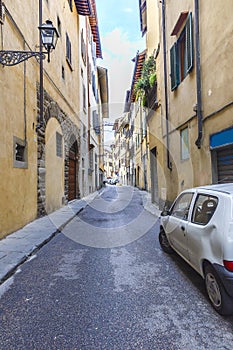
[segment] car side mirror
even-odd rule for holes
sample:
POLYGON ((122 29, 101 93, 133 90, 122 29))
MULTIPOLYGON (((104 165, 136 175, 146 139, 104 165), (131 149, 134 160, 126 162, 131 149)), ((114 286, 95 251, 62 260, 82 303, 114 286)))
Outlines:
POLYGON ((162 216, 166 216, 170 215, 170 210, 169 210, 165 208, 161 213, 160 215, 162 216))

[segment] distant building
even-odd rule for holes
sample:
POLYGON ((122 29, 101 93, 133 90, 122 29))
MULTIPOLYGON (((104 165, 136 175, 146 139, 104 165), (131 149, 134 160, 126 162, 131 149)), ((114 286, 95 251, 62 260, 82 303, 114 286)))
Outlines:
POLYGON ((104 152, 104 172, 105 178, 109 178, 114 176, 114 172, 113 159, 113 154, 112 150, 105 149, 104 152))

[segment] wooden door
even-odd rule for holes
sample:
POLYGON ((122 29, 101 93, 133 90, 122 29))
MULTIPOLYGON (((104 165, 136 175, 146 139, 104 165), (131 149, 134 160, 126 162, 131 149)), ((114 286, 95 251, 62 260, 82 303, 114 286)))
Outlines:
POLYGON ((68 200, 70 201, 77 198, 77 155, 77 143, 74 143, 70 149, 69 154, 69 176, 68 195, 68 200))

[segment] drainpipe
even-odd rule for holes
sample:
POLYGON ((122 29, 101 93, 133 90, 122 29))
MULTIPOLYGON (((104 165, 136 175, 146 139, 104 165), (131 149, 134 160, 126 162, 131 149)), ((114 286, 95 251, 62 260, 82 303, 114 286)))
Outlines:
POLYGON ((167 166, 169 170, 172 170, 172 164, 170 158, 170 149, 169 130, 169 121, 168 102, 168 95, 167 76, 167 62, 166 43, 166 28, 165 9, 165 0, 162 0, 162 17, 163 37, 163 50, 164 70, 164 79, 165 99, 165 106, 166 126, 166 138, 167 158, 167 166))
POLYGON ((202 99, 201 78, 201 74, 200 53, 200 45, 199 24, 199 0, 195 0, 195 30, 196 50, 196 79, 197 97, 197 101, 196 112, 198 120, 198 137, 195 143, 199 150, 201 148, 201 144, 203 132, 202 128, 203 124, 202 107, 202 99))
MULTIPOLYGON (((27 72, 26 67, 27 69, 26 64, 26 60, 24 63, 24 138, 25 146, 27 146, 27 89, 26 74, 27 72)), ((25 41, 24 43, 24 51, 25 49, 25 41)))
MULTIPOLYGON (((37 129, 41 128, 43 125, 44 120, 43 115, 44 101, 43 82, 43 60, 42 53, 43 47, 41 35, 40 36, 39 46, 40 58, 40 66, 39 64, 40 74, 39 80, 40 84, 40 94, 39 92, 40 98, 40 111, 39 120, 39 124, 37 127, 37 129)), ((42 24, 42 0, 39 0, 39 26, 43 25, 42 24)))
MULTIPOLYGON (((88 67, 87 68, 87 102, 86 100, 87 105, 86 108, 87 106, 88 124, 88 135, 87 133, 88 139, 88 152, 92 151, 91 150, 91 123, 90 106, 91 106, 90 101, 90 94, 89 79, 93 79, 92 78, 90 75, 91 72, 90 72, 88 67)), ((86 59, 87 65, 88 65, 89 59, 88 40, 88 23, 87 18, 85 18, 86 34, 86 59)), ((90 158, 90 154, 89 152, 89 156, 90 158)), ((90 166, 90 163, 89 164, 90 166)))

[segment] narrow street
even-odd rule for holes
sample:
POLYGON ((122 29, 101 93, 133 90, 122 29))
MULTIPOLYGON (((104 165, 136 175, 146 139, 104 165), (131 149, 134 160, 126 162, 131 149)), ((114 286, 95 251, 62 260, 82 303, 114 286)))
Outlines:
POLYGON ((46 350, 50 349, 63 350, 176 350, 180 349, 191 350, 232 350, 233 337, 232 326, 233 317, 224 318, 216 313, 208 302, 202 279, 182 260, 177 255, 167 256, 160 248, 157 237, 159 229, 158 218, 144 210, 142 203, 142 192, 131 187, 117 186, 107 186, 96 199, 69 223, 61 232, 42 248, 28 262, 23 264, 13 276, 0 286, 0 349, 9 350, 46 350))

